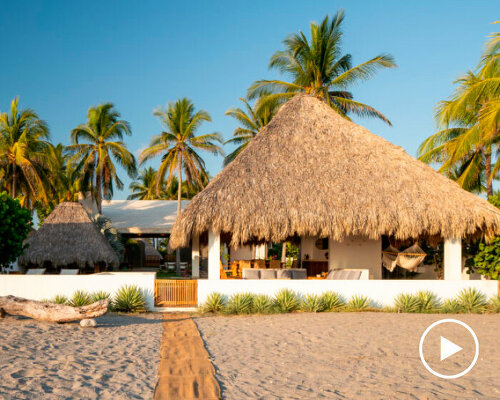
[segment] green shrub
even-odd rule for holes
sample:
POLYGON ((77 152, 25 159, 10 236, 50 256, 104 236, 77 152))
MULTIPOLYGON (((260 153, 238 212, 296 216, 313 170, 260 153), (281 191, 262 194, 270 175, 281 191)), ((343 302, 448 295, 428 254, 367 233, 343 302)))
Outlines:
POLYGON ((256 295, 253 300, 253 302, 252 311, 256 313, 263 314, 268 314, 273 312, 274 308, 274 306, 273 301, 271 297, 266 295, 256 295))
POLYGON ((323 303, 321 297, 317 295, 313 294, 308 294, 302 299, 301 308, 303 311, 310 312, 320 312, 324 310, 323 303))
POLYGON ((418 302, 418 308, 417 312, 424 313, 429 313, 436 312, 440 306, 440 302, 436 294, 430 291, 421 291, 417 293, 416 298, 418 302))
POLYGON ((402 294, 404 293, 398 295, 395 299, 394 305, 397 312, 406 313, 413 313, 418 312, 419 308, 419 299, 415 295, 411 294, 402 294))
POLYGON ((339 311, 345 307, 345 302, 341 295, 337 293, 332 291, 328 291, 321 295, 321 299, 323 311, 329 312, 332 311, 339 311))
POLYGON ((51 303, 51 301, 47 298, 43 298, 40 300, 38 300, 42 303, 51 303))
POLYGON ((254 295, 250 293, 238 293, 240 294, 235 294, 231 296, 227 304, 226 312, 230 314, 248 314, 252 312, 253 301, 254 299, 254 295))
POLYGON ((213 292, 208 296, 206 301, 205 302, 201 307, 201 311, 205 313, 210 313, 208 312, 217 313, 222 311, 225 307, 225 298, 222 294, 215 292, 213 292))
POLYGON ((485 311, 487 304, 486 297, 481 292, 474 288, 467 288, 462 290, 459 294, 457 298, 459 304, 462 312, 467 313, 480 313, 485 311))
POLYGON ((66 296, 62 295, 56 295, 52 301, 50 302, 57 304, 61 304, 63 305, 68 303, 68 298, 66 296))
POLYGON ((349 301, 347 305, 347 309, 351 311, 363 311, 369 309, 370 307, 371 302, 369 298, 363 295, 354 295, 349 301))
POLYGON ((74 293, 70 300, 69 299, 68 305, 75 307, 85 306, 91 304, 92 300, 91 296, 87 293, 83 291, 79 290, 78 290, 74 292, 74 293))
POLYGON ((483 243, 485 242, 479 244, 479 251, 474 257, 474 266, 477 272, 483 275, 489 276, 491 279, 498 280, 500 279, 500 236, 494 236, 489 243, 483 243))
POLYGON ((462 312, 461 306, 460 305, 457 299, 446 299, 442 304, 438 311, 443 314, 457 314, 462 312))
POLYGON ((92 302, 96 302, 102 300, 107 300, 105 299, 111 300, 111 294, 105 291, 98 291, 93 293, 92 292, 91 299, 92 297, 92 302))
POLYGON ((31 228, 32 220, 31 214, 28 210, 21 207, 19 200, 11 198, 6 192, 0 192, 0 274, 5 269, 21 255, 26 247, 25 240, 31 228))
POLYGON ((141 312, 146 311, 146 300, 144 295, 142 291, 137 286, 133 285, 125 285, 120 288, 116 293, 112 306, 114 311, 129 312, 141 312))
POLYGON ((487 307, 487 311, 493 313, 500 313, 500 296, 493 296, 490 300, 487 307))
POLYGON ((298 310, 300 305, 299 299, 297 295, 294 291, 287 289, 282 289, 275 295, 274 304, 277 312, 283 313, 292 312, 298 310))

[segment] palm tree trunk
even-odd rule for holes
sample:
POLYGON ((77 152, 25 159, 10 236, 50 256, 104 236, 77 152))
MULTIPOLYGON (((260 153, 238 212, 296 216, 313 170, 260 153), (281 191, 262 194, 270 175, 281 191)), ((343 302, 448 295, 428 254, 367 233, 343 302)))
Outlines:
POLYGON ((12 185, 12 198, 16 198, 16 191, 17 171, 17 167, 15 163, 12 164, 13 168, 12 185))
POLYGON ((488 145, 487 150, 485 154, 485 169, 487 192, 487 196, 491 196, 493 195, 492 176, 491 178, 492 166, 491 146, 489 145, 488 145))
MULTIPOLYGON (((178 171, 178 184, 177 215, 177 219, 180 215, 181 211, 181 196, 182 188, 181 190, 182 182, 182 153, 181 153, 179 158, 178 171)), ((176 274, 180 276, 180 250, 178 247, 176 250, 176 274)))
POLYGON ((282 245, 282 250, 281 261, 282 263, 286 263, 287 244, 287 242, 283 242, 282 245))
POLYGON ((98 212, 100 215, 102 212, 102 196, 101 192, 102 188, 102 177, 100 172, 99 171, 96 175, 96 204, 98 212))

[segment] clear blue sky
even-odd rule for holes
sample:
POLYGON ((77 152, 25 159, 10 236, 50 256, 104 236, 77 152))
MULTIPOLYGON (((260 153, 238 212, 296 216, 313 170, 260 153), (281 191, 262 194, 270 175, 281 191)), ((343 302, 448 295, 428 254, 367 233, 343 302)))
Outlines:
MULTIPOLYGON (((373 132, 406 149, 413 156, 420 142, 436 130, 432 112, 436 103, 452 92, 452 83, 460 74, 476 65, 487 35, 495 28, 490 24, 500 16, 500 4, 497 0, 485 1, 297 1, 293 0, 281 1, 52 1, 4 1, 0 2, 0 111, 6 111, 13 97, 19 95, 22 106, 34 108, 50 125, 52 141, 69 144, 69 131, 84 120, 89 106, 108 101, 113 102, 124 118, 132 124, 133 135, 126 141, 136 156, 148 143, 151 136, 162 130, 151 110, 183 96, 190 98, 197 107, 208 111, 214 120, 200 131, 219 132, 228 140, 236 124, 223 113, 237 103, 253 80, 278 76, 267 68, 270 55, 281 47, 281 41, 287 34, 308 29, 310 21, 318 21, 342 7, 346 12, 344 50, 352 54, 356 64, 383 52, 392 53, 400 67, 382 72, 372 80, 353 89, 355 98, 379 109, 394 122, 391 128, 376 120, 357 120, 373 132)), ((212 176, 220 171, 223 159, 206 156, 207 164, 212 176)), ((121 172, 127 190, 115 193, 117 199, 127 197, 129 179, 121 172)))

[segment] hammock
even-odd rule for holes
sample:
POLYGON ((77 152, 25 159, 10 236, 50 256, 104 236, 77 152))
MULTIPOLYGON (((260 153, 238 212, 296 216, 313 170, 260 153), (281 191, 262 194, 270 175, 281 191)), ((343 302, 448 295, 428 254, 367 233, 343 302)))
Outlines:
POLYGON ((418 266, 422 263, 426 256, 426 254, 416 242, 415 244, 408 248, 400 252, 393 247, 389 245, 383 252, 382 259, 383 264, 385 268, 392 272, 397 265, 412 272, 416 272, 418 266))

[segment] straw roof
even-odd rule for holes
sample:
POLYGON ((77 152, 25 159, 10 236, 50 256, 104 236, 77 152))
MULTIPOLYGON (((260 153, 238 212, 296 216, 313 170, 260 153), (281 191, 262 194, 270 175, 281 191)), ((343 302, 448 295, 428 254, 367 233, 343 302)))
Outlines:
POLYGON ((252 141, 242 153, 212 180, 208 186, 191 201, 173 227, 170 244, 174 248, 188 245, 193 232, 199 234, 211 228, 215 231, 231 233, 231 245, 237 245, 253 241, 281 242, 294 235, 303 236, 331 237, 338 241, 350 235, 360 235, 375 239, 385 235, 391 235, 398 239, 426 237, 460 238, 486 236, 500 233, 500 212, 486 201, 462 189, 454 182, 409 155, 402 149, 339 115, 323 102, 313 97, 301 95, 292 99, 284 105, 273 119, 252 141))
POLYGON ((78 203, 63 202, 57 206, 46 219, 42 226, 27 239, 28 247, 19 259, 19 265, 37 264, 42 266, 44 262, 50 262, 55 266, 64 266, 76 263, 79 267, 85 267, 86 264, 91 265, 102 262, 114 266, 119 264, 119 258, 106 239, 91 220, 82 205, 78 203))

